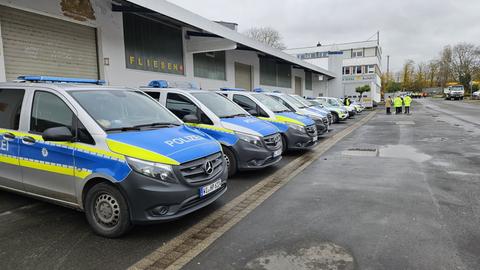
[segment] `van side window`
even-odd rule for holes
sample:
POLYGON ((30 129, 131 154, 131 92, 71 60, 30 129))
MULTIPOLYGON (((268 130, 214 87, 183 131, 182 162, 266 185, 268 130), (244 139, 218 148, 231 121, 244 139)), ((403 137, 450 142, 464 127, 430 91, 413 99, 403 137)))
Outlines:
POLYGON ((77 117, 76 120, 77 129, 76 127, 77 133, 77 141, 83 143, 93 145, 95 145, 95 141, 86 128, 80 121, 77 117))
POLYGON ((33 134, 34 133, 42 134, 46 129, 54 127, 59 127, 63 126, 68 128, 73 131, 73 126, 74 114, 66 104, 57 96, 51 93, 47 92, 40 91, 36 91, 34 97, 32 111, 31 115, 30 130, 33 134))
POLYGON ((186 97, 180 94, 172 93, 168 93, 166 101, 166 107, 178 117, 182 119, 187 115, 195 115, 200 117, 200 122, 204 124, 208 124, 212 125, 213 123, 193 102, 186 97))
POLYGON ((10 129, 17 130, 19 129, 20 113, 21 112, 22 104, 24 98, 25 90, 19 89, 0 89, 0 128, 10 129))
POLYGON ((233 97, 233 101, 239 105, 245 110, 247 111, 247 112, 252 110, 257 111, 257 107, 256 103, 249 98, 242 95, 235 94, 233 97))
POLYGON ((158 101, 159 101, 160 97, 160 93, 158 92, 145 92, 146 94, 158 101))
POLYGON ((295 109, 282 99, 279 97, 271 95, 273 96, 270 96, 288 108, 289 110, 294 112, 295 110, 295 109))

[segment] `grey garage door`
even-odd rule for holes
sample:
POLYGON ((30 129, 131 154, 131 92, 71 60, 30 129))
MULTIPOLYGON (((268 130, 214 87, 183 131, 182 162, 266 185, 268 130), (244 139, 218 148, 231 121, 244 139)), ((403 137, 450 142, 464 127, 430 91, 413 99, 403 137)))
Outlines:
POLYGON ((0 28, 3 44, 7 80, 14 80, 20 75, 44 75, 53 76, 76 77, 98 79, 98 63, 95 28, 85 26, 45 16, 19 10, 0 5, 0 28))
POLYGON ((236 62, 235 65, 235 87, 238 88, 242 88, 247 90, 250 91, 252 90, 252 67, 249 65, 242 64, 236 62))

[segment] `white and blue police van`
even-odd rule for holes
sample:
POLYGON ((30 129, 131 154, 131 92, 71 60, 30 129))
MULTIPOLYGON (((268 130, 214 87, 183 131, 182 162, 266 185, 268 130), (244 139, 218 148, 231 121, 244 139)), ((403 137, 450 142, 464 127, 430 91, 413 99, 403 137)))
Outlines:
POLYGON ((312 110, 316 112, 318 112, 323 116, 327 117, 328 119, 328 123, 329 125, 333 123, 333 118, 332 113, 321 106, 318 105, 311 102, 305 98, 298 95, 289 95, 296 99, 310 110, 312 110))
POLYGON ((309 149, 316 145, 318 140, 318 136, 315 123, 310 117, 293 112, 288 108, 273 98, 260 92, 251 92, 236 88, 222 88, 218 93, 225 96, 239 105, 246 111, 260 119, 271 122, 280 130, 282 137, 283 151, 293 149, 309 149))
POLYGON ((154 80, 145 87, 140 87, 143 91, 158 101, 186 123, 191 126, 196 128, 218 140, 222 147, 227 164, 229 176, 233 175, 239 170, 247 170, 260 169, 278 163, 282 157, 282 141, 280 132, 276 126, 266 121, 261 120, 251 115, 235 103, 223 96, 213 91, 198 90, 193 87, 174 88, 169 82, 162 80, 154 80))
MULTIPOLYGON (((314 120, 317 128, 317 133, 319 137, 327 132, 329 128, 328 122, 328 118, 319 112, 308 108, 309 107, 300 102, 289 94, 274 92, 268 92, 262 90, 265 94, 273 98, 288 108, 292 111, 302 115, 305 115, 309 117, 314 120)), ((255 91, 260 91, 259 89, 255 91)))
POLYGON ((201 208, 215 201, 226 191, 227 169, 220 144, 207 134, 186 125, 172 113, 149 96, 137 89, 102 86, 101 81, 82 79, 34 76, 21 76, 16 82, 0 83, 0 188, 27 195, 84 211, 87 219, 94 232, 105 237, 118 237, 126 233, 135 224, 162 222, 178 218, 201 208))

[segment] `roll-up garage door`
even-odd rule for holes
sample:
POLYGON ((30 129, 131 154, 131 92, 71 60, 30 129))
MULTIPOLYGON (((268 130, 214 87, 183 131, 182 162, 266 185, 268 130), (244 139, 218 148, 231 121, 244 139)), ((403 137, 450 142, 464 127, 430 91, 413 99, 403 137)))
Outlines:
POLYGON ((235 62, 235 87, 238 88, 247 89, 245 90, 251 91, 252 89, 252 67, 249 65, 247 65, 235 62))
POLYGON ((41 75, 98 79, 98 63, 96 39, 96 32, 94 28, 20 10, 7 7, 0 5, 0 28, 3 44, 3 49, 5 61, 5 67, 7 80, 12 80, 21 75, 41 75))

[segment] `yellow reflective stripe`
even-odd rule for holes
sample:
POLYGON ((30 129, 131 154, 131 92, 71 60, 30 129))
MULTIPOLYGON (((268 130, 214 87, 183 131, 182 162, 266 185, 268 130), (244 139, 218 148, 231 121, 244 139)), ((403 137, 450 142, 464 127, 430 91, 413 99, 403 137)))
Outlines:
POLYGON ((74 169, 71 167, 64 167, 64 166, 46 163, 42 163, 37 161, 20 159, 20 166, 40 170, 46 171, 54 173, 72 176, 74 176, 74 169))
POLYGON ((91 173, 90 171, 86 170, 76 170, 74 173, 77 178, 84 179, 88 177, 91 173))
POLYGON ((264 117, 256 117, 262 120, 276 123, 283 123, 285 122, 281 121, 275 119, 264 117))
POLYGON ((8 155, 4 155, 0 154, 0 161, 1 163, 5 163, 13 165, 19 166, 19 160, 16 158, 12 156, 8 155))
POLYGON ((225 133, 234 134, 234 131, 225 128, 217 127, 212 125, 200 124, 186 123, 186 125, 187 125, 198 128, 208 129, 216 131, 225 132, 225 133))
POLYGON ((127 156, 144 160, 148 161, 161 163, 173 165, 179 165, 180 163, 175 160, 163 155, 138 147, 127 144, 113 140, 107 139, 106 142, 111 151, 127 156))
POLYGON ((121 160, 125 160, 124 156, 113 152, 86 145, 80 143, 62 142, 49 142, 43 140, 42 136, 28 133, 15 131, 7 129, 0 129, 0 134, 5 133, 11 133, 17 137, 21 137, 28 136, 34 138, 37 142, 45 143, 51 145, 59 145, 64 146, 70 148, 74 150, 78 150, 86 152, 90 152, 89 153, 121 160))
POLYGON ((277 120, 282 121, 286 123, 291 123, 296 124, 301 126, 305 126, 305 124, 300 121, 297 120, 292 118, 278 115, 276 116, 277 120))

